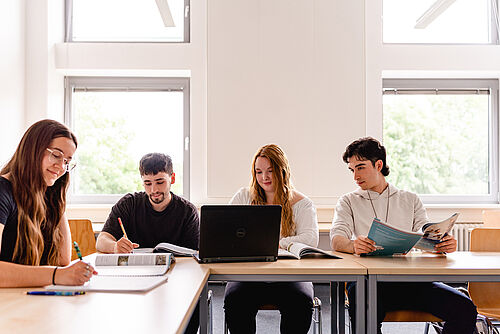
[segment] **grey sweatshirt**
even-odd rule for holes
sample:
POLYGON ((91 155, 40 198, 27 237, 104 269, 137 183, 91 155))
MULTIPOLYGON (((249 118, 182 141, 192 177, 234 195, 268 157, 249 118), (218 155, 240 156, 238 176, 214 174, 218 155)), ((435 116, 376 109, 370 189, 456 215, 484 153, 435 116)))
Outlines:
POLYGON ((336 207, 332 225, 330 232, 330 241, 335 235, 340 235, 353 240, 359 236, 367 236, 374 216, 396 228, 406 231, 418 232, 423 225, 429 222, 426 211, 417 195, 411 192, 400 190, 390 184, 381 194, 374 191, 366 190, 359 188, 355 191, 344 195, 338 200, 336 207), (389 207, 387 211, 387 202, 389 199, 389 207), (370 196, 373 204, 373 208, 370 202, 370 196), (388 213, 386 222, 386 212, 388 213))

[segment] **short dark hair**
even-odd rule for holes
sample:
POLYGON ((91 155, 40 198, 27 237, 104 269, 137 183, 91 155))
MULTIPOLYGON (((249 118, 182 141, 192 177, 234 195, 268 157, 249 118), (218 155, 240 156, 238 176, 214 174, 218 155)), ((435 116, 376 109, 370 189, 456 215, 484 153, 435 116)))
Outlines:
POLYGON ((141 158, 139 166, 140 175, 154 175, 160 172, 164 172, 170 175, 173 173, 173 165, 171 157, 162 153, 148 153, 141 158))
POLYGON ((348 163, 348 159, 354 156, 359 159, 366 160, 370 160, 373 166, 375 166, 376 161, 381 160, 383 164, 381 171, 382 175, 388 176, 390 172, 389 167, 386 162, 386 151, 384 146, 377 140, 371 137, 363 137, 353 142, 347 146, 346 150, 343 155, 343 161, 348 163))

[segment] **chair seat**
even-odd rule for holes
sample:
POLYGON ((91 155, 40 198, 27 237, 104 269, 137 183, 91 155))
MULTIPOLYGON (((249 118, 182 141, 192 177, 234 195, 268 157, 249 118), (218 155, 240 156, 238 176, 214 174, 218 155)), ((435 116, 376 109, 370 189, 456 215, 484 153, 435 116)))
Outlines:
MULTIPOLYGON (((312 317, 313 327, 313 334, 322 334, 321 311, 321 304, 322 306, 321 300, 317 297, 313 297, 313 313, 312 317)), ((278 310, 277 306, 273 304, 266 304, 259 307, 259 310, 278 310)), ((226 322, 224 318, 224 334, 228 334, 228 328, 226 322)), ((210 329, 211 327, 212 320, 211 311, 209 311, 210 315, 209 321, 210 323, 210 329)), ((211 298, 211 291, 209 291, 210 300, 211 298)), ((210 332, 211 334, 211 329, 210 332)))
POLYGON ((493 318, 500 319, 500 308, 479 308, 477 309, 478 313, 482 314, 490 318, 493 318))
POLYGON ((443 320, 435 316, 430 313, 420 311, 410 310, 400 310, 396 311, 387 312, 383 322, 440 322, 443 320))

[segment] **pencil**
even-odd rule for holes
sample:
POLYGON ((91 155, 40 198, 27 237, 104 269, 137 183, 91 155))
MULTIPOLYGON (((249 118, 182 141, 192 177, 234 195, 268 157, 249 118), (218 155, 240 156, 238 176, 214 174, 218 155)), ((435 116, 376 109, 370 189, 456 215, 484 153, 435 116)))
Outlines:
POLYGON ((121 228, 123 232, 124 237, 127 239, 128 239, 128 237, 125 230, 120 217, 118 217, 118 221, 121 228))

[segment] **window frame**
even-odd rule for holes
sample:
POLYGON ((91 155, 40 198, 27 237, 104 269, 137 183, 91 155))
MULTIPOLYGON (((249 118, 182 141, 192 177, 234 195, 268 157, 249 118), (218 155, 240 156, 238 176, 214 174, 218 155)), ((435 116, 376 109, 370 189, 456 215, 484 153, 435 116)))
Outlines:
MULTIPOLYGON (((500 22, 497 22, 495 15, 495 10, 492 6, 492 1, 495 1, 497 11, 499 11, 500 1, 498 0, 487 0, 488 9, 489 13, 489 42, 485 43, 471 43, 449 42, 443 42, 439 43, 433 42, 386 42, 383 40, 384 30, 384 22, 382 19, 382 43, 386 45, 500 45, 500 22)), ((386 0, 382 0, 382 11, 383 11, 384 6, 383 2, 386 0)))
MULTIPOLYGON (((82 89, 89 88, 97 90, 120 91, 183 91, 183 197, 189 200, 190 196, 190 79, 185 77, 93 77, 67 76, 64 80, 65 84, 64 119, 65 124, 71 129, 73 129, 74 119, 72 112, 72 95, 75 88, 82 89)), ((114 204, 125 194, 74 194, 74 186, 70 184, 70 190, 68 198, 70 204, 114 204)))
POLYGON ((140 40, 120 41, 94 41, 90 40, 86 41, 73 41, 73 0, 65 0, 65 31, 64 42, 71 43, 190 43, 190 33, 191 11, 190 0, 184 0, 184 35, 182 41, 157 41, 153 40, 149 41, 140 40))
POLYGON ((437 90, 468 90, 489 89, 490 93, 489 105, 488 128, 488 152, 489 194, 485 195, 452 195, 446 194, 440 195, 418 194, 424 204, 498 204, 500 199, 498 178, 499 174, 499 104, 498 100, 499 94, 499 80, 494 78, 488 79, 421 79, 399 78, 397 79, 383 79, 382 88, 382 99, 385 90, 396 89, 437 90))

